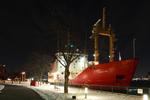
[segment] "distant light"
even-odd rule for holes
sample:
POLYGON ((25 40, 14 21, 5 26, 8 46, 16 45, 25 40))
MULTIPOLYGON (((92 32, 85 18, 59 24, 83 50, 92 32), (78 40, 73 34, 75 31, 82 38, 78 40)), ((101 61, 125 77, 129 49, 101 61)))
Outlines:
POLYGON ((119 51, 119 61, 121 61, 121 53, 119 51))
POLYGON ((85 63, 85 57, 81 57, 80 60, 79 65, 80 63, 80 67, 84 67, 85 63))
POLYGON ((143 95, 143 100, 148 100, 148 95, 146 94, 143 95))
POLYGON ((53 74, 52 72, 53 78, 54 81, 58 80, 58 77, 59 73, 58 72, 54 72, 53 74))
POLYGON ((32 78, 29 79, 34 80, 33 76, 32 78))
POLYGON ((20 73, 24 75, 26 73, 24 72, 20 73))
POLYGON ((93 65, 95 63, 93 61, 89 61, 88 63, 89 65, 93 65))
POLYGON ((98 65, 100 63, 98 61, 94 61, 94 65, 98 65))
POLYGON ((88 88, 86 86, 85 88, 85 94, 89 93, 88 92, 88 88))
POLYGON ((137 92, 139 94, 143 94, 143 89, 138 89, 137 92))
POLYGON ((76 49, 76 52, 79 52, 79 49, 76 49))
POLYGON ((9 78, 6 79, 9 81, 11 81, 11 79, 9 78))
POLYGON ((70 47, 74 47, 75 46, 71 44, 70 47))

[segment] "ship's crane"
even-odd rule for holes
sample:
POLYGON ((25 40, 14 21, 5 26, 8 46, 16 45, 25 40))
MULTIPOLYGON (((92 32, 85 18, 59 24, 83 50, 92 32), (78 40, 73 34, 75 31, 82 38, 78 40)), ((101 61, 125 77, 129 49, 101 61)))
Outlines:
POLYGON ((99 35, 105 36, 109 38, 109 62, 115 61, 114 60, 115 53, 114 55, 115 51, 114 53, 114 43, 116 40, 115 35, 112 31, 111 26, 110 24, 109 26, 106 30, 105 23, 105 8, 103 8, 103 13, 102 26, 99 26, 99 22, 102 20, 100 18, 93 26, 93 30, 92 30, 94 41, 94 56, 95 54, 94 58, 94 62, 95 66, 97 64, 99 64, 99 56, 100 54, 98 48, 99 50, 99 35))

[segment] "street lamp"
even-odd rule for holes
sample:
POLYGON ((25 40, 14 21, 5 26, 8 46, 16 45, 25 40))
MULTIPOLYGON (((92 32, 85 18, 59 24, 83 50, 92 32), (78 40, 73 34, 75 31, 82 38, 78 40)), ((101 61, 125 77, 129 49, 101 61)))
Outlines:
POLYGON ((21 72, 21 80, 24 81, 26 77, 25 73, 26 74, 25 72, 21 72))
POLYGON ((143 95, 143 100, 149 100, 148 97, 148 95, 146 94, 143 95))

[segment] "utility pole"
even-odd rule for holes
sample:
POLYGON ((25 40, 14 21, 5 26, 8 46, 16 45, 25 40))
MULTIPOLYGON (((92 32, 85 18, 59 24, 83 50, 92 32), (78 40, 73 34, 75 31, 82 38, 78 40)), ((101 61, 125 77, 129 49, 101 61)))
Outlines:
POLYGON ((135 51, 136 53, 135 48, 135 44, 136 38, 133 38, 133 58, 135 58, 135 51))

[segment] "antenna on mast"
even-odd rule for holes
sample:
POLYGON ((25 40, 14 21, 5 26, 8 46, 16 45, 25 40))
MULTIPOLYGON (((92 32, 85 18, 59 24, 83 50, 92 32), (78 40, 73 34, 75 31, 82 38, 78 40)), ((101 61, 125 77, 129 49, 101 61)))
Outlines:
POLYGON ((102 27, 105 31, 105 27, 106 21, 105 23, 106 17, 106 8, 104 6, 103 10, 103 14, 102 23, 102 27))

